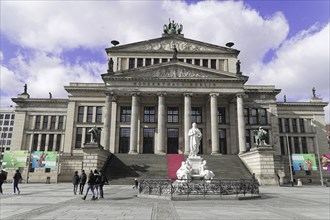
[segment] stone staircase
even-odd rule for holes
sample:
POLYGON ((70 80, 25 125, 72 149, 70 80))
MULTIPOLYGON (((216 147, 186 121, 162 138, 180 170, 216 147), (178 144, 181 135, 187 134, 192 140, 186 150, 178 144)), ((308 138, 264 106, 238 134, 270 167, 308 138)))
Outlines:
MULTIPOLYGON (((130 154, 113 154, 105 167, 104 172, 108 179, 111 180, 111 184, 116 185, 133 185, 134 178, 143 179, 164 179, 168 178, 167 159, 167 155, 143 154, 138 154, 134 155, 130 154)), ((204 155, 200 155, 207 163, 208 169, 214 172, 215 178, 226 179, 251 179, 251 174, 237 155, 222 155, 218 156, 204 155)))

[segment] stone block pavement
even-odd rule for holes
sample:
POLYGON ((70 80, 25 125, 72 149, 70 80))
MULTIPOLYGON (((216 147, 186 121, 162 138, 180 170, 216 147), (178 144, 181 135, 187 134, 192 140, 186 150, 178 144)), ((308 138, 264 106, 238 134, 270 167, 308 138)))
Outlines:
POLYGON ((172 219, 182 219, 197 220, 208 219, 212 220, 223 219, 244 219, 248 220, 267 219, 278 220, 297 219, 302 220, 309 219, 314 220, 329 219, 330 200, 329 196, 330 192, 330 188, 318 186, 288 187, 268 186, 260 187, 261 199, 247 200, 206 200, 184 201, 174 201, 140 198, 137 197, 137 190, 128 185, 105 185, 105 198, 101 200, 91 201, 91 194, 86 201, 81 199, 82 195, 73 195, 72 188, 72 184, 68 183, 50 184, 20 184, 21 195, 13 195, 12 183, 3 184, 4 194, 0 196, 0 219, 4 220, 11 219, 31 219, 48 220, 52 219, 61 220, 84 219, 92 220, 115 219, 119 220, 130 219, 152 220, 157 219, 163 220, 172 219))

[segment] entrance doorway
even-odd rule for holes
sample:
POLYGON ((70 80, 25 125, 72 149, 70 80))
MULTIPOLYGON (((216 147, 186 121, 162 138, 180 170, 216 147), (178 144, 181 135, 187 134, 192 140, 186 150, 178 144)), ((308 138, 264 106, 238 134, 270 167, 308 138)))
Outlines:
POLYGON ((171 128, 169 129, 167 129, 167 154, 176 154, 178 153, 179 139, 179 129, 171 128))
POLYGON ((220 153, 223 154, 227 154, 227 148, 226 133, 226 129, 219 129, 219 137, 220 153))
POLYGON ((127 153, 129 152, 130 138, 130 128, 120 128, 120 132, 119 149, 119 153, 127 153))
POLYGON ((144 128, 143 131, 143 153, 154 153, 154 137, 155 129, 153 128, 144 128))

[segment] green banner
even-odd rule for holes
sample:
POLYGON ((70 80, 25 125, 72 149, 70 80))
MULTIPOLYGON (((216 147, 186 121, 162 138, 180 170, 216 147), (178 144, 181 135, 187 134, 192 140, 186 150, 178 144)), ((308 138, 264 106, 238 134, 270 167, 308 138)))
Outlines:
POLYGON ((292 154, 292 158, 294 170, 297 171, 308 171, 317 170, 316 162, 314 154, 292 154))
POLYGON ((28 151, 26 150, 22 151, 5 151, 4 153, 3 162, 2 164, 4 168, 21 168, 26 167, 26 163, 28 154, 28 151))

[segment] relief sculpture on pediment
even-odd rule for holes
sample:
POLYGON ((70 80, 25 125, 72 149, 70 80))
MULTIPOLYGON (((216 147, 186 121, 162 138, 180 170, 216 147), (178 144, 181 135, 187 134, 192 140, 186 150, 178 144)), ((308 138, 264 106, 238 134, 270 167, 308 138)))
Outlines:
POLYGON ((141 49, 149 51, 172 51, 175 44, 179 51, 212 51, 212 49, 204 47, 199 45, 186 42, 182 41, 174 40, 165 40, 161 42, 154 42, 145 44, 141 49))
POLYGON ((208 78, 209 76, 207 75, 194 70, 188 70, 183 68, 173 67, 168 67, 170 68, 166 68, 155 70, 149 71, 144 73, 143 76, 146 77, 153 77, 176 78, 208 78))

